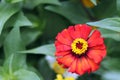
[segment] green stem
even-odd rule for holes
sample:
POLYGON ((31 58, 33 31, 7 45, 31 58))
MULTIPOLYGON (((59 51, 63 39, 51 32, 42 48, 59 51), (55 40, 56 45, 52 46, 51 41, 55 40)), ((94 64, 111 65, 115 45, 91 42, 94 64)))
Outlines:
POLYGON ((9 61, 9 74, 12 74, 12 64, 14 56, 14 54, 12 54, 9 61))

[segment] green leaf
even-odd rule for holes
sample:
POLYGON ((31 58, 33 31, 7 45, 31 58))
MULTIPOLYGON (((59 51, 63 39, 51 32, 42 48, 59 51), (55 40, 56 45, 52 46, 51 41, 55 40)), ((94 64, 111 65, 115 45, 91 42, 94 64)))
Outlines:
POLYGON ((97 0, 89 0, 95 5, 97 5, 97 0))
POLYGON ((32 23, 28 20, 26 16, 24 16, 23 12, 20 12, 18 15, 15 23, 14 26, 32 26, 32 23))
POLYGON ((49 4, 60 5, 60 4, 59 0, 25 0, 25 7, 28 8, 32 9, 40 4, 49 4))
POLYGON ((24 42, 22 42, 26 45, 28 45, 35 41, 38 37, 39 36, 43 33, 40 31, 40 30, 32 28, 24 28, 23 30, 22 28, 21 36, 24 42))
POLYGON ((117 6, 117 10, 120 15, 120 0, 116 0, 117 6))
POLYGON ((116 71, 120 71, 120 67, 119 63, 120 59, 118 58, 106 58, 102 63, 102 64, 104 67, 105 68, 108 70, 116 71))
POLYGON ((118 58, 119 58, 120 54, 119 55, 120 49, 120 42, 118 41, 116 41, 112 39, 108 38, 108 40, 106 37, 105 42, 105 43, 107 47, 107 56, 118 58))
POLYGON ((38 30, 43 30, 46 24, 46 20, 42 18, 46 17, 41 15, 44 14, 43 12, 40 12, 40 16, 41 16, 43 17, 39 17, 35 14, 26 14, 26 15, 31 22, 32 22, 34 28, 35 27, 40 29, 38 30), (41 14, 41 13, 42 13, 43 14, 41 14))
POLYGON ((115 16, 117 15, 116 4, 116 0, 98 0, 99 3, 96 7, 92 8, 92 12, 94 13, 96 20, 102 19, 115 16))
POLYGON ((0 3, 0 33, 1 35, 2 30, 4 26, 4 25, 9 18, 17 12, 18 12, 20 8, 19 9, 18 5, 12 5, 0 3))
POLYGON ((50 41, 54 41, 54 39, 58 33, 59 32, 68 27, 68 25, 72 24, 68 21, 68 20, 61 16, 55 13, 45 10, 42 14, 44 14, 44 16, 43 16, 46 22, 45 29, 44 28, 44 33, 42 35, 41 42, 46 43, 47 42, 48 43, 50 41), (49 32, 49 36, 48 34, 49 32))
POLYGON ((55 74, 53 70, 49 67, 48 63, 45 58, 43 58, 39 60, 38 65, 38 70, 41 74, 43 76, 44 80, 54 80, 55 79, 54 75, 55 77, 55 74), (43 69, 43 67, 44 67, 44 68, 43 69), (46 76, 47 76, 47 77, 46 78, 46 76))
POLYGON ((89 25, 98 27, 106 29, 115 31, 120 32, 120 17, 116 17, 112 18, 107 18, 99 21, 93 22, 88 22, 87 24, 89 25))
POLYGON ((23 26, 29 26, 29 27, 33 26, 32 22, 25 16, 23 12, 20 12, 16 14, 15 15, 10 17, 5 24, 5 28, 11 27, 12 25, 12 27, 15 26, 20 26, 18 27, 23 26))
POLYGON ((6 2, 12 3, 16 3, 24 1, 25 0, 6 0, 6 2))
POLYGON ((27 70, 22 69, 20 70, 19 70, 15 72, 14 73, 15 76, 17 80, 41 80, 35 73, 27 70))
POLYGON ((62 2, 62 5, 56 6, 49 6, 45 7, 45 9, 59 14, 63 16, 73 23, 75 24, 88 22, 89 21, 88 17, 86 13, 80 4, 76 3, 67 2, 66 0, 66 2, 62 2))
POLYGON ((5 57, 5 61, 6 59, 4 66, 7 71, 9 71, 9 65, 8 67, 9 63, 9 59, 11 59, 11 55, 15 54, 14 59, 13 57, 14 60, 12 62, 12 70, 14 71, 20 68, 22 68, 26 66, 26 57, 23 53, 23 55, 21 54, 17 54, 17 51, 24 50, 25 49, 25 45, 24 47, 23 43, 21 39, 19 27, 14 27, 11 31, 7 36, 4 42, 4 47, 5 57))
POLYGON ((103 37, 106 38, 111 38, 117 41, 120 41, 120 32, 118 32, 106 29, 100 28, 102 29, 98 29, 101 31, 103 37))
POLYGON ((116 71, 110 71, 106 72, 103 74, 102 75, 102 80, 120 80, 120 72, 116 71))
POLYGON ((42 54, 47 55, 54 56, 55 49, 54 44, 46 44, 48 45, 44 45, 33 49, 22 51, 17 52, 20 53, 27 53, 38 54, 42 54))

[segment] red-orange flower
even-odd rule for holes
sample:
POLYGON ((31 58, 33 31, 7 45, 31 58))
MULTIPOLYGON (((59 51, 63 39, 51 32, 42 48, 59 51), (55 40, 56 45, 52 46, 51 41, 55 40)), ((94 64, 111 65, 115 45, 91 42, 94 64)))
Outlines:
POLYGON ((106 47, 105 47, 103 38, 101 36, 100 32, 97 30, 93 30, 92 32, 92 28, 89 26, 85 24, 78 24, 74 26, 69 26, 68 29, 65 29, 57 35, 55 43, 56 48, 56 52, 55 53, 56 59, 60 65, 61 65, 66 68, 68 68, 70 72, 76 73, 81 75, 87 72, 88 73, 96 71, 99 67, 102 60, 106 55, 106 47))

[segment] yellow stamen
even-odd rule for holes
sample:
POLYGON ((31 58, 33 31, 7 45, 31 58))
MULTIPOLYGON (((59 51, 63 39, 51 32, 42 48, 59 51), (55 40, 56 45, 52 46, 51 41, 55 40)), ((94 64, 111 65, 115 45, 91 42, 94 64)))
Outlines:
POLYGON ((84 54, 87 49, 88 45, 87 41, 85 41, 85 40, 81 38, 78 38, 74 40, 71 45, 72 51, 76 54, 80 54, 78 55, 84 54), (78 43, 78 47, 77 45, 78 43), (80 46, 80 47, 79 48, 79 46, 80 46))

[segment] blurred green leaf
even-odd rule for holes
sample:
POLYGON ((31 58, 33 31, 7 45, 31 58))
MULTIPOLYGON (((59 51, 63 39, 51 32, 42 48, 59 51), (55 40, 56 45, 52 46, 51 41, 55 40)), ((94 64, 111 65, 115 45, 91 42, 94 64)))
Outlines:
POLYGON ((39 70, 32 66, 29 66, 28 69, 29 70, 36 73, 40 78, 42 80, 44 80, 42 74, 41 76, 42 71, 41 73, 38 71, 39 70))
POLYGON ((105 41, 105 43, 107 47, 107 56, 114 57, 115 58, 119 58, 120 54, 119 55, 120 49, 120 42, 118 41, 112 40, 114 39, 106 38, 105 41))
MULTIPOLYGON (((37 16, 38 15, 32 14, 26 14, 26 15, 31 22, 32 22, 33 26, 33 27, 38 28, 41 32, 43 30, 46 24, 46 23, 45 19, 41 19, 45 17, 43 15, 42 18, 37 16)), ((43 11, 42 14, 44 14, 43 11)), ((41 16, 41 11, 40 14, 41 16)))
POLYGON ((17 17, 16 22, 15 21, 14 26, 32 26, 32 23, 28 20, 26 16, 24 16, 23 12, 20 12, 17 17))
POLYGON ((116 0, 98 0, 98 3, 96 7, 92 8, 92 12, 94 13, 95 17, 97 20, 106 18, 116 16, 117 15, 116 4, 116 0))
POLYGON ((66 19, 64 17, 52 12, 48 11, 45 10, 43 14, 44 14, 44 16, 46 23, 45 28, 43 32, 43 34, 40 39, 41 40, 43 41, 40 41, 44 43, 49 42, 49 43, 53 41, 54 41, 55 36, 59 33, 57 32, 59 32, 68 27, 71 23, 66 19))
POLYGON ((14 14, 19 11, 20 7, 19 9, 18 5, 12 5, 0 3, 0 35, 2 30, 4 26, 4 25, 9 18, 14 14))
POLYGON ((120 61, 119 63, 120 59, 118 58, 109 58, 111 57, 107 58, 102 62, 102 64, 104 67, 105 68, 110 71, 110 70, 115 71, 120 71, 120 64, 119 66, 120 61))
POLYGON ((60 5, 60 4, 59 0, 25 0, 25 7, 28 8, 32 9, 40 4, 49 4, 60 5))
POLYGON ((55 74, 51 68, 49 67, 48 63, 45 58, 41 58, 43 59, 40 59, 38 65, 38 69, 42 76, 43 76, 44 80, 54 80, 56 75, 55 74), (46 76, 47 76, 47 77, 46 78, 46 76))
POLYGON ((103 74, 102 75, 102 80, 120 80, 120 72, 116 71, 110 71, 106 72, 103 74))
POLYGON ((6 0, 6 2, 13 3, 21 2, 25 0, 6 0))
POLYGON ((49 6, 45 7, 45 9, 59 14, 63 16, 73 23, 76 24, 80 23, 84 23, 88 21, 89 21, 87 14, 85 12, 82 7, 79 3, 73 3, 69 2, 65 1, 67 2, 62 2, 62 5, 56 6, 49 6))
POLYGON ((116 0, 117 8, 117 9, 120 16, 120 0, 116 0))
POLYGON ((25 28, 21 29, 22 33, 21 31, 21 36, 24 42, 22 42, 26 45, 28 45, 35 41, 38 37, 39 36, 43 33, 40 31, 40 30, 32 28, 25 28))
POLYGON ((115 31, 120 32, 120 17, 116 17, 112 18, 107 18, 99 21, 93 22, 88 22, 87 24, 89 25, 98 27, 106 29, 115 31))
POLYGON ((48 45, 44 45, 33 49, 22 51, 17 52, 20 53, 27 53, 38 54, 42 54, 47 55, 54 56, 55 49, 54 44, 46 44, 48 45))
POLYGON ((97 5, 97 0, 89 0, 95 5, 97 5))
POLYGON ((118 32, 106 29, 101 28, 99 29, 101 32, 103 37, 107 38, 111 38, 117 41, 120 41, 120 32, 118 32))
POLYGON ((0 36, 0 48, 2 46, 5 39, 5 38, 9 32, 8 30, 4 30, 3 28, 3 31, 0 36))
POLYGON ((23 12, 20 12, 16 14, 15 15, 10 17, 5 24, 5 28, 7 29, 8 27, 19 26, 19 27, 22 26, 31 26, 29 27, 33 26, 32 22, 25 16, 23 12))
POLYGON ((41 80, 34 72, 22 69, 20 70, 19 70, 15 72, 14 73, 14 74, 17 79, 18 80, 41 80))
POLYGON ((16 54, 17 51, 24 50, 25 49, 25 45, 24 47, 22 40, 21 39, 19 28, 20 27, 14 27, 11 31, 7 36, 4 42, 4 46, 5 58, 6 62, 5 60, 4 68, 8 71, 9 71, 9 65, 8 67, 9 63, 9 59, 11 59, 11 55, 14 54, 15 54, 14 58, 12 59, 14 59, 12 63, 12 70, 14 71, 20 68, 22 68, 26 66, 26 56, 23 54, 16 54))

